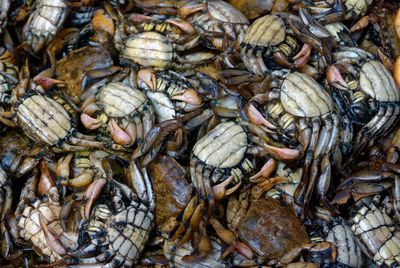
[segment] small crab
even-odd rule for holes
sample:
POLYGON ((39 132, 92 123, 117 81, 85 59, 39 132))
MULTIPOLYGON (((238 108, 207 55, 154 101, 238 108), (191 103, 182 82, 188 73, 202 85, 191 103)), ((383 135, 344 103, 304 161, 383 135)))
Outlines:
POLYGON ((22 198, 19 203, 16 211, 18 231, 22 239, 26 240, 34 246, 35 250, 40 256, 44 256, 48 258, 50 263, 62 263, 64 258, 68 251, 76 248, 78 238, 78 234, 64 231, 61 224, 61 197, 49 171, 47 167, 46 162, 42 160, 40 167, 40 179, 38 179, 38 174, 34 174, 26 183, 24 188, 21 194, 22 198))
POLYGON ((262 193, 270 189, 276 183, 284 182, 286 178, 275 177, 266 180, 257 184, 251 188, 240 193, 239 198, 235 196, 230 197, 227 207, 226 215, 229 229, 225 229, 221 223, 215 219, 211 219, 210 222, 222 240, 230 246, 224 254, 225 256, 230 251, 235 250, 240 254, 232 256, 232 261, 234 265, 246 267, 250 265, 259 265, 265 263, 272 265, 279 265, 291 263, 298 258, 303 251, 316 252, 329 252, 335 260, 336 256, 336 250, 329 242, 313 243, 309 239, 304 225, 296 216, 290 207, 277 200, 266 197, 262 197, 262 193))
POLYGON ((318 185, 318 194, 324 199, 331 182, 332 156, 338 148, 341 129, 339 117, 336 113, 334 103, 332 99, 322 86, 309 76, 298 72, 275 72, 277 80, 271 84, 271 90, 266 93, 256 95, 247 106, 247 111, 250 122, 258 125, 263 128, 266 132, 277 132, 275 138, 291 146, 295 145, 298 149, 305 157, 301 181, 295 194, 298 204, 303 206, 303 210, 310 201, 315 187, 318 185))
POLYGON ((340 47, 339 51, 333 53, 333 65, 328 68, 327 75, 327 79, 333 87, 339 90, 341 97, 340 102, 345 104, 350 102, 350 105, 345 105, 351 120, 356 124, 362 123, 361 129, 357 132, 354 143, 354 148, 349 163, 359 156, 368 145, 377 138, 386 134, 398 121, 400 113, 400 94, 392 75, 386 69, 382 63, 374 59, 373 55, 359 48, 347 47, 340 47))
MULTIPOLYGON (((271 154, 281 159, 296 159, 300 153, 296 150, 275 147, 270 145, 255 134, 251 132, 254 128, 250 125, 243 123, 231 121, 226 121, 218 125, 203 137, 197 141, 192 151, 190 165, 190 173, 194 189, 198 192, 191 200, 187 206, 183 214, 181 223, 173 235, 172 241, 176 241, 178 245, 184 242, 195 231, 199 228, 203 243, 208 245, 208 239, 205 233, 204 227, 207 222, 207 215, 202 219, 203 210, 207 207, 211 208, 215 205, 216 201, 220 200, 236 191, 242 183, 242 180, 248 176, 254 174, 256 169, 255 162, 255 157, 271 154), (185 226, 189 220, 193 223, 185 233, 185 226), (181 239, 178 239, 184 232, 185 236, 181 239), (227 188, 230 184, 234 185, 228 189, 227 188)), ((210 248, 205 247, 203 253, 201 249, 195 259, 205 256, 210 248)), ((264 166, 262 170, 249 179, 262 176, 262 174, 268 170, 268 166, 264 166)))
POLYGON ((129 165, 128 176, 136 193, 126 185, 118 182, 111 178, 109 180, 103 179, 99 179, 93 182, 86 191, 85 196, 87 202, 84 208, 84 213, 85 219, 82 224, 79 240, 80 242, 78 248, 71 254, 73 257, 66 260, 70 264, 86 265, 91 264, 102 265, 102 267, 129 267, 134 265, 138 260, 140 254, 143 249, 153 225, 154 196, 150 180, 145 169, 140 169, 133 160, 129 165))
MULTIPOLYGON (((215 33, 219 33, 222 35, 229 35, 229 38, 235 42, 238 48, 249 26, 249 20, 238 10, 228 3, 220 0, 210 0, 205 2, 203 1, 190 1, 181 7, 179 9, 178 13, 182 18, 187 20, 192 23, 196 29, 200 34, 215 33)), ((206 39, 208 42, 207 46, 221 50, 223 49, 223 37, 212 36, 206 39)))
MULTIPOLYGON (((81 121, 86 128, 90 130, 100 129, 102 133, 109 133, 113 142, 122 146, 129 146, 142 143, 144 138, 153 125, 155 120, 153 108, 150 102, 144 93, 121 82, 111 82, 100 88, 86 99, 82 108, 82 113, 80 117, 81 121)), ((104 140, 110 139, 104 134, 104 140)))
MULTIPOLYGON (((139 29, 132 32, 134 33, 126 32, 124 28, 125 20, 120 14, 120 19, 122 22, 116 30, 116 34, 114 36, 115 47, 120 51, 121 51, 120 58, 123 63, 145 67, 150 67, 159 70, 171 68, 183 69, 192 67, 214 58, 214 54, 209 52, 199 52, 188 54, 181 56, 176 52, 181 51, 185 51, 193 48, 199 44, 201 36, 198 35, 183 44, 177 43, 169 39, 167 33, 163 34, 157 31, 146 31, 140 32, 139 29)), ((187 31, 186 22, 174 20, 168 22, 181 29, 184 33, 187 31)), ((190 29, 188 33, 192 34, 190 29)))

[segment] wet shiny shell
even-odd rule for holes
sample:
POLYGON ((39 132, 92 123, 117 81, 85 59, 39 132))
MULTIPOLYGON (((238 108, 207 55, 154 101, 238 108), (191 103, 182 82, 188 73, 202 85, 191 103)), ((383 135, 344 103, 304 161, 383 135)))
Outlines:
POLYGON ((320 84, 310 77, 301 73, 295 72, 288 75, 282 84, 280 100, 286 111, 295 116, 304 117, 315 117, 323 115, 333 110, 334 106, 333 102, 328 93, 324 90, 320 84))
POLYGON ((285 25, 283 21, 280 17, 273 15, 267 15, 258 19, 252 23, 245 35, 243 40, 242 45, 249 45, 266 47, 269 46, 274 46, 279 44, 285 40, 286 33, 285 29, 285 25))
POLYGON ((220 0, 215 0, 213 1, 208 1, 208 10, 211 15, 216 19, 225 22, 241 24, 248 24, 249 22, 245 15, 228 3, 225 2, 220 0))
POLYGON ((262 199, 252 202, 244 220, 239 228, 239 235, 240 239, 253 249, 257 255, 271 259, 279 259, 286 253, 292 249, 308 243, 308 238, 306 230, 304 226, 296 216, 290 207, 282 205, 279 201, 272 199, 262 199))
POLYGON ((336 246, 338 255, 337 258, 337 262, 352 267, 360 268, 363 267, 363 260, 362 253, 355 236, 350 227, 346 222, 335 222, 331 227, 325 239, 326 241, 331 243, 336 246))
POLYGON ((365 15, 367 11, 369 6, 372 4, 373 0, 346 0, 345 3, 346 8, 347 12, 346 11, 345 19, 355 19, 359 16, 361 16, 365 15))
POLYGON ((147 100, 145 94, 138 90, 130 87, 120 82, 114 82, 108 84, 102 88, 98 96, 98 100, 103 107, 106 114, 111 117, 123 117, 129 115, 134 111, 137 110, 139 111, 147 100))
POLYGON ((397 267, 400 263, 400 233, 395 224, 388 214, 381 208, 372 203, 368 204, 368 200, 363 200, 363 206, 358 205, 359 209, 356 214, 352 218, 353 224, 351 227, 354 233, 362 244, 366 254, 369 255, 378 266, 384 264, 390 267, 397 267))
POLYGON ((217 126, 205 136, 196 143, 193 150, 193 154, 208 165, 213 167, 224 168, 230 168, 236 166, 242 160, 247 149, 247 135, 243 127, 233 122, 226 122, 220 124, 217 126))
POLYGON ((386 69, 383 64, 377 61, 369 61, 362 66, 360 73, 360 86, 363 91, 370 96, 379 101, 400 101, 399 92, 397 88, 394 80, 392 76, 386 69))
POLYGON ((72 127, 70 116, 63 106, 49 97, 41 95, 33 95, 26 98, 18 105, 16 115, 18 123, 30 138, 36 141, 50 145, 56 145, 70 134, 72 127))
POLYGON ((147 67, 153 67, 161 69, 167 68, 172 62, 174 56, 173 51, 173 46, 171 42, 164 36, 156 32, 142 32, 144 33, 139 33, 133 36, 126 41, 123 52, 122 53, 124 57, 142 66, 147 67))

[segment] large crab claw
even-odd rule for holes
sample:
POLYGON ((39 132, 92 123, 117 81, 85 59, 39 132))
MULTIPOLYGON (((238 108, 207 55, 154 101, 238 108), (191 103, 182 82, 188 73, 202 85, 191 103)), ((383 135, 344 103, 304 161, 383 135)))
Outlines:
POLYGON ((185 34, 192 35, 196 34, 197 32, 193 26, 193 25, 189 23, 184 20, 178 18, 174 19, 170 19, 172 18, 168 19, 165 22, 169 23, 177 27, 185 33, 185 34))
POLYGON ((329 83, 336 88, 340 89, 341 90, 346 90, 348 89, 348 85, 347 83, 342 76, 339 70, 336 66, 332 65, 328 67, 326 75, 326 78, 329 83))
POLYGON ((228 185, 232 182, 233 178, 233 176, 231 176, 219 184, 213 186, 212 189, 214 197, 214 199, 218 201, 223 199, 227 196, 235 192, 240 186, 242 181, 241 181, 234 186, 228 189, 227 190, 228 185))
POLYGON ((66 248, 63 245, 60 240, 57 236, 48 226, 46 221, 42 215, 43 214, 39 213, 39 221, 41 228, 43 231, 46 241, 47 245, 51 247, 56 253, 62 256, 66 254, 67 252, 66 248))
POLYGON ((114 118, 111 118, 109 122, 109 126, 111 134, 111 136, 114 142, 121 145, 129 145, 133 142, 129 134, 118 125, 114 118))
POLYGON ((151 69, 140 69, 138 73, 138 82, 139 86, 146 86, 150 88, 150 90, 155 91, 156 91, 157 87, 156 76, 153 70, 151 69))
POLYGON ((59 200, 59 196, 57 188, 48 168, 47 167, 46 163, 43 159, 40 164, 40 168, 41 174, 39 181, 38 188, 38 194, 40 195, 44 195, 48 196, 51 200, 57 201, 59 200))
POLYGON ((265 119, 265 118, 252 103, 249 103, 246 110, 246 114, 250 122, 257 125, 261 126, 266 132, 270 132, 271 130, 275 130, 277 129, 276 126, 271 123, 265 119))
POLYGON ((65 85, 67 84, 63 81, 59 80, 44 76, 45 75, 38 75, 33 78, 33 81, 42 86, 43 89, 47 91, 48 90, 50 90, 53 86, 58 85, 65 85))
POLYGON ((96 200, 100 195, 103 189, 107 182, 107 179, 105 179, 101 178, 93 182, 87 189, 84 194, 84 200, 86 204, 87 205, 83 206, 82 217, 88 219, 90 216, 90 214, 92 207, 96 200))

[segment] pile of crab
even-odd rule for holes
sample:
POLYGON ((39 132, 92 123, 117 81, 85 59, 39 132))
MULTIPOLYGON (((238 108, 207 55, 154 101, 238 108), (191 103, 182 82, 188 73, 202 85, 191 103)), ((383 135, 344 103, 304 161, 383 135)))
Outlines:
POLYGON ((392 0, 134 0, 0 0, 0 267, 7 267, 392 267, 400 267, 400 2, 392 0))

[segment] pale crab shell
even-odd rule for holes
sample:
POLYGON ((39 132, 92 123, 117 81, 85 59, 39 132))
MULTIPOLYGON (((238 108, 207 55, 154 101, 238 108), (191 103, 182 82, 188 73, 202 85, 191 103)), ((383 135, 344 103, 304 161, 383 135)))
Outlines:
POLYGON ((370 96, 377 100, 382 102, 389 101, 391 102, 400 100, 399 96, 399 92, 394 80, 391 74, 387 70, 383 64, 378 61, 370 61, 361 66, 360 77, 360 86, 361 90, 370 96))
POLYGON ((155 32, 143 32, 134 35, 127 40, 126 41, 122 54, 124 58, 126 58, 142 66, 147 67, 153 67, 161 69, 167 68, 173 60, 174 56, 174 49, 172 43, 163 35, 159 33, 155 32))
POLYGON ((270 46, 275 46, 281 43, 285 40, 286 34, 286 30, 285 25, 282 19, 275 15, 267 15, 258 19, 252 23, 245 35, 243 40, 242 45, 249 45, 265 47, 270 46))
POLYGON ((72 129, 71 117, 61 104, 50 98, 49 97, 37 94, 38 95, 33 95, 26 98, 18 105, 16 115, 17 120, 20 126, 28 135, 33 140, 50 145, 57 145, 58 143, 69 135, 72 129))
POLYGON ((290 74, 289 74, 283 82, 281 88, 280 99, 282 104, 287 112, 295 116, 302 117, 317 117, 329 113, 335 108, 332 100, 328 93, 323 88, 320 84, 310 77, 301 73, 295 72, 290 74))
POLYGON ((193 150, 193 154, 208 165, 213 167, 224 168, 230 168, 236 166, 244 157, 248 144, 247 135, 243 127, 233 122, 226 122, 220 124, 217 126, 205 136, 196 143, 193 150))
POLYGON ((147 99, 146 95, 142 92, 136 89, 130 87, 120 82, 113 82, 104 86, 99 93, 98 100, 103 107, 106 114, 111 117, 123 117, 131 114, 133 111, 138 110, 143 106, 147 99))
POLYGON ((213 0, 215 1, 208 1, 208 10, 212 17, 220 21, 231 23, 244 24, 248 24, 249 22, 245 15, 228 3, 223 1, 217 0, 213 0))

